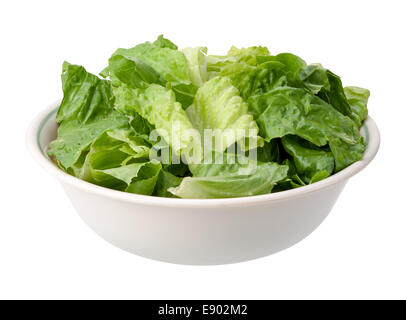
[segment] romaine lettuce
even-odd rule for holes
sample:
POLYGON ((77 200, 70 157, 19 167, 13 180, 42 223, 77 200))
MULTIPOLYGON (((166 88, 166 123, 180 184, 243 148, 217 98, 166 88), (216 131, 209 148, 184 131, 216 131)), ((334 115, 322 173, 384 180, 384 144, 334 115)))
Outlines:
POLYGON ((366 145, 358 130, 368 115, 367 104, 370 93, 367 89, 356 87, 343 87, 340 77, 318 64, 308 64, 299 57, 290 53, 271 54, 266 47, 231 48, 226 55, 209 55, 206 47, 190 47, 179 50, 175 44, 161 35, 154 42, 145 42, 128 49, 117 49, 108 60, 108 65, 100 74, 102 78, 89 73, 81 66, 64 63, 62 74, 63 99, 57 113, 58 135, 50 144, 48 153, 60 168, 73 176, 104 187, 126 192, 163 197, 196 198, 218 198, 239 197, 278 192, 318 182, 362 158, 366 145))
POLYGON ((64 62, 62 74, 62 85, 64 97, 58 110, 57 117, 57 121, 60 125, 58 129, 58 138, 50 144, 49 153, 51 156, 55 156, 60 165, 66 169, 72 167, 80 157, 83 151, 87 150, 92 142, 103 132, 110 129, 128 127, 128 119, 119 112, 113 108, 114 102, 114 97, 111 91, 109 82, 101 79, 89 73, 82 67, 64 62))
POLYGON ((288 135, 296 135, 318 146, 326 146, 328 143, 335 158, 336 168, 337 171, 362 158, 365 147, 363 139, 360 135, 356 123, 348 117, 344 115, 320 98, 311 94, 303 89, 287 87, 282 87, 263 94, 257 102, 255 109, 261 111, 257 119, 260 130, 260 135, 268 141, 288 135))

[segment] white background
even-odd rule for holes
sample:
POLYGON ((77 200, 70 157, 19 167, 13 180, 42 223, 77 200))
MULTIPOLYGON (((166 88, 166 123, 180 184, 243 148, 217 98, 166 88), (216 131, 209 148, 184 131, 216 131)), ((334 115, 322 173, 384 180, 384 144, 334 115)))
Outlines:
POLYGON ((2 1, 0 5, 0 135, 2 143, 0 151, 0 298, 132 298, 136 299, 255 298, 406 298, 406 247, 405 172, 406 62, 405 37, 406 25, 404 1, 212 1, 71 1, 2 1), (121 251, 102 240, 81 221, 57 181, 40 168, 26 151, 24 135, 31 119, 50 103, 61 97, 60 80, 61 65, 64 60, 85 66, 89 71, 97 73, 104 67, 109 56, 118 47, 129 47, 141 42, 154 39, 160 32, 180 46, 208 45, 210 53, 225 53, 230 46, 267 45, 272 53, 294 52, 309 62, 320 62, 341 76, 344 84, 370 88, 369 112, 380 128, 382 140, 378 155, 368 168, 351 179, 328 218, 314 233, 294 247, 269 257, 234 265, 203 267, 182 266, 152 261, 121 251))

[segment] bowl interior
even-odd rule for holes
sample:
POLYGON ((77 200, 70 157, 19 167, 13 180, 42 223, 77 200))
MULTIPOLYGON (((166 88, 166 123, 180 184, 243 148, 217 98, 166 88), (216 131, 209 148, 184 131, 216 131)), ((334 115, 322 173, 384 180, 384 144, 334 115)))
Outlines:
POLYGON ((49 159, 47 152, 49 145, 49 143, 57 138, 57 130, 58 126, 56 120, 56 114, 59 106, 57 106, 45 116, 39 125, 36 135, 37 144, 41 152, 45 157, 49 159))

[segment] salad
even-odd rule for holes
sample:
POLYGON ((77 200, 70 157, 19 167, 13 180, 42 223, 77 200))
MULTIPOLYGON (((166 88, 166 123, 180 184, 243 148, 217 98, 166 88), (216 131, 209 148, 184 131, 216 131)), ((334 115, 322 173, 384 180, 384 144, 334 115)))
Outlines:
POLYGON ((356 87, 343 87, 340 77, 319 64, 309 64, 291 52, 272 55, 266 47, 231 48, 226 55, 209 55, 206 47, 191 47, 180 50, 176 45, 161 35, 153 42, 146 42, 129 49, 117 49, 109 58, 107 67, 97 75, 87 72, 84 67, 64 62, 61 76, 64 95, 55 119, 59 125, 57 139, 50 143, 48 154, 60 169, 76 177, 104 187, 132 193, 163 197, 194 198, 222 198, 258 195, 301 187, 324 179, 361 159, 366 146, 358 130, 367 116, 368 89, 356 87))

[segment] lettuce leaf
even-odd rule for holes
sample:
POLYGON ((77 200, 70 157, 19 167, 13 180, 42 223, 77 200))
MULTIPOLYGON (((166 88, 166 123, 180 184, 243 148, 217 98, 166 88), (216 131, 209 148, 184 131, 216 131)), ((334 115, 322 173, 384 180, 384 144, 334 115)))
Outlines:
POLYGON ((154 41, 153 44, 158 47, 165 48, 174 49, 172 50, 176 50, 178 49, 177 45, 172 42, 171 41, 167 39, 166 39, 162 34, 158 36, 157 40, 154 41))
POLYGON ((361 159, 365 149, 365 145, 363 140, 354 121, 343 115, 323 100, 302 89, 287 87, 283 87, 268 92, 262 95, 260 99, 256 101, 257 104, 254 110, 261 112, 257 119, 257 122, 260 129, 260 134, 268 141, 275 138, 280 138, 287 135, 296 135, 318 146, 324 146, 328 143, 335 158, 336 170, 340 170, 351 163, 361 159))
POLYGON ((232 80, 233 84, 239 91, 241 95, 245 100, 249 100, 253 96, 260 95, 275 88, 288 85, 288 82, 284 64, 276 61, 270 61, 254 67, 244 63, 238 63, 232 64, 224 68, 219 75, 228 77, 232 80))
POLYGON ((312 64, 303 68, 300 74, 301 79, 306 87, 313 93, 331 105, 343 114, 354 120, 360 128, 362 121, 357 113, 354 113, 347 99, 340 77, 329 70, 324 68, 319 64, 312 64))
POLYGON ((58 138, 50 143, 48 154, 56 158, 59 164, 66 170, 74 165, 78 160, 83 152, 87 150, 94 139, 107 130, 115 128, 125 128, 129 126, 128 119, 113 108, 114 104, 114 97, 111 91, 109 83, 87 72, 82 66, 74 65, 64 62, 62 76, 62 84, 64 97, 58 110, 57 117, 57 122, 61 124, 58 129, 58 138))
POLYGON ((270 193, 277 182, 281 181, 286 178, 288 170, 288 166, 281 165, 271 162, 264 163, 248 161, 248 164, 227 164, 204 164, 194 165, 191 169, 193 176, 184 178, 179 186, 174 188, 170 188, 169 192, 181 198, 224 198, 250 196, 270 193))
POLYGON ((142 194, 152 194, 161 168, 161 164, 154 160, 149 160, 150 146, 142 137, 138 136, 131 130, 116 129, 105 132, 95 139, 91 146, 89 151, 86 156, 81 170, 76 172, 76 176, 86 181, 102 186, 118 190, 142 194))
POLYGON ((303 181, 309 183, 322 174, 323 177, 327 177, 333 173, 335 163, 333 153, 327 148, 320 148, 296 136, 287 135, 282 138, 282 144, 287 153, 288 153, 292 156, 297 172, 303 181))
POLYGON ((118 49, 111 57, 109 60, 109 66, 100 73, 105 77, 109 76, 114 86, 120 86, 121 84, 125 84, 130 87, 135 88, 145 88, 148 84, 153 83, 159 84, 165 86, 167 82, 165 78, 146 63, 138 57, 132 57, 127 54, 126 49, 118 49))
POLYGON ((179 51, 166 47, 161 47, 149 42, 146 42, 129 49, 118 49, 112 56, 120 55, 130 60, 134 59, 138 59, 151 67, 165 79, 173 85, 180 84, 190 84, 190 80, 188 72, 186 57, 179 51))
POLYGON ((268 142, 264 140, 264 145, 261 147, 257 148, 257 157, 258 161, 265 162, 280 162, 282 156, 281 147, 279 141, 281 139, 273 139, 268 142))
POLYGON ((260 95, 278 87, 289 86, 303 88, 299 74, 306 63, 300 58, 292 54, 287 53, 283 53, 275 56, 263 56, 257 57, 258 65, 253 66, 243 62, 239 62, 227 65, 221 70, 220 75, 229 77, 233 81, 233 85, 238 88, 243 98, 248 101, 257 99, 259 95, 260 95))
POLYGON ((239 142, 243 149, 255 148, 263 145, 263 140, 258 135, 258 127, 252 115, 248 114, 248 106, 239 95, 238 91, 232 84, 231 80, 226 77, 215 77, 205 83, 198 91, 193 104, 187 109, 187 113, 194 127, 199 130, 201 137, 204 137, 204 129, 213 129, 215 140, 217 145, 211 146, 216 150, 221 152, 234 143, 239 142), (250 139, 247 147, 245 144, 246 139, 250 139))
POLYGON ((306 66, 300 70, 299 76, 301 80, 305 87, 309 89, 312 93, 316 95, 323 89, 327 91, 331 90, 329 79, 326 70, 319 64, 312 64, 307 66, 306 66))
MULTIPOLYGON (((135 179, 133 178, 131 182, 124 191, 132 193, 147 195, 152 195, 156 187, 156 185, 162 166, 158 161, 152 160, 150 162, 142 163, 140 168, 135 179)), ((137 165, 136 163, 133 165, 137 165)))
POLYGON ((178 187, 182 181, 183 178, 179 177, 176 176, 169 172, 165 170, 161 170, 157 181, 154 195, 161 197, 176 197, 175 195, 168 191, 168 189, 178 187))
POLYGON ((284 65, 284 69, 287 80, 290 86, 298 87, 302 87, 300 76, 302 69, 306 67, 306 62, 302 59, 294 54, 288 53, 281 53, 274 56, 264 56, 258 57, 259 66, 264 63, 273 61, 274 62, 278 62, 284 65))
POLYGON ((189 74, 192 84, 198 87, 202 86, 204 82, 208 80, 207 65, 207 47, 188 47, 181 50, 187 59, 189 74))
POLYGON ((125 114, 130 115, 138 114, 155 127, 160 136, 164 138, 175 154, 189 156, 190 153, 200 159, 201 155, 200 136, 191 123, 186 113, 182 108, 179 102, 177 102, 173 92, 161 86, 155 84, 151 84, 145 89, 135 89, 124 86, 121 86, 113 89, 116 100, 116 108, 125 114))
POLYGON ((64 96, 58 110, 56 118, 57 122, 60 123, 65 120, 76 120, 81 123, 87 123, 96 119, 105 118, 112 110, 114 102, 114 98, 110 89, 110 84, 106 81, 101 79, 94 75, 87 72, 84 67, 71 64, 65 61, 62 67, 62 73, 61 77, 64 96))
POLYGON ((359 127, 360 127, 363 122, 368 116, 367 104, 370 94, 369 90, 359 87, 351 86, 349 87, 344 87, 344 92, 348 102, 350 106, 351 112, 352 117, 359 127))
POLYGON ((137 133, 137 135, 141 136, 145 139, 148 140, 151 133, 155 128, 155 127, 137 113, 136 112, 132 112, 131 114, 131 118, 130 125, 133 130, 133 131, 137 133))
POLYGON ((160 36, 154 43, 146 42, 129 49, 118 48, 112 55, 109 60, 109 66, 101 72, 105 76, 110 76, 115 86, 119 86, 121 82, 132 88, 144 88, 153 83, 172 88, 175 93, 177 101, 181 103, 184 108, 188 107, 192 102, 197 88, 193 85, 189 76, 189 71, 188 62, 185 56, 182 52, 178 51, 176 46, 172 42, 160 36))
POLYGON ((226 67, 230 65, 235 63, 239 63, 254 66, 258 64, 258 60, 262 57, 269 56, 270 54, 269 50, 266 47, 256 46, 245 48, 237 48, 233 46, 228 51, 227 55, 223 56, 215 55, 207 55, 207 69, 209 74, 209 78, 211 78, 219 75, 220 72, 226 67))

